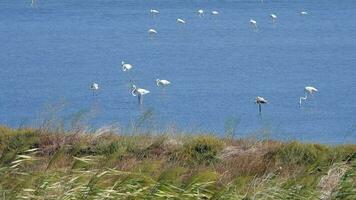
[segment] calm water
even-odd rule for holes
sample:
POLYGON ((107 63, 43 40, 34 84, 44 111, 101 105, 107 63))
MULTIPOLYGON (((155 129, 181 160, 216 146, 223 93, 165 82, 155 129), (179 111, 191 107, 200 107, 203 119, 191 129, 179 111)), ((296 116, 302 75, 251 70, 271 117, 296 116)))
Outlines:
POLYGON ((0 0, 0 7, 0 109, 0 123, 15 127, 33 122, 46 105, 56 102, 66 102, 65 117, 81 110, 95 110, 95 118, 91 121, 97 126, 113 123, 126 125, 148 109, 154 110, 156 120, 163 126, 173 124, 183 129, 208 130, 223 134, 225 122, 231 118, 239 119, 238 134, 249 134, 261 129, 269 129, 275 137, 334 143, 344 142, 346 133, 348 142, 356 142, 355 134, 350 135, 356 123, 356 2, 352 0, 317 1, 313 0, 284 1, 266 0, 264 4, 257 0, 249 1, 156 0, 152 1, 136 0, 74 0, 40 0, 36 8, 30 8, 31 0, 0 0), (144 105, 141 109, 130 92, 129 79, 135 80, 136 84, 152 92, 144 98, 144 105), (303 95, 303 88, 308 85, 316 86, 320 91, 302 109, 298 108, 299 97, 303 95), (258 108, 253 102, 256 95, 264 96, 271 103, 263 107, 262 119, 258 115, 258 108), (173 84, 164 91, 155 86, 155 78, 168 79, 173 84), (88 88, 94 80, 102 87, 95 100, 88 88), (214 17, 209 14, 200 19, 196 12, 200 8, 208 12, 218 10, 221 15, 214 17), (130 73, 121 72, 121 59, 135 65, 130 73), (160 33, 153 39, 148 38, 148 28, 155 28, 160 33), (258 22, 259 31, 253 31, 249 25, 250 17, 258 22), (160 14, 153 18, 147 12, 153 8, 160 10, 160 14), (176 24, 176 18, 184 18, 188 23, 183 27, 176 24), (273 25, 269 16, 270 12, 278 15, 278 21, 273 25), (298 14, 303 10, 309 11, 308 17, 298 14))

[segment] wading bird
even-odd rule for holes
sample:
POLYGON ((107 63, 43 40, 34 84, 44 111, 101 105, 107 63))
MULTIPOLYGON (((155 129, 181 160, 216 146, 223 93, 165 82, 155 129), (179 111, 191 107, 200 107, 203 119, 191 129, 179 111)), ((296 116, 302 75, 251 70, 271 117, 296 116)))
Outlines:
POLYGON ((133 84, 132 86, 132 90, 131 94, 134 96, 137 96, 138 98, 139 104, 142 104, 143 102, 143 95, 145 95, 151 92, 145 89, 135 87, 137 86, 133 84))
POLYGON ((156 79, 156 84, 158 87, 161 86, 167 86, 171 84, 171 82, 167 80, 164 80, 156 79))
POLYGON ((270 16, 272 20, 272 21, 274 24, 277 19, 277 15, 273 14, 270 14, 270 16))
POLYGON ((257 22, 255 20, 251 19, 249 20, 251 21, 249 21, 252 27, 255 27, 253 28, 257 29, 257 22))
POLYGON ((186 24, 186 21, 180 18, 179 18, 176 20, 178 24, 186 24))
POLYGON ((299 104, 300 108, 302 104, 302 100, 306 101, 308 97, 308 95, 312 95, 314 93, 319 91, 314 87, 310 86, 308 86, 304 88, 305 95, 304 97, 300 97, 299 102, 299 104))
POLYGON ((202 17, 204 15, 204 11, 201 9, 199 9, 198 12, 199 17, 202 17))
POLYGON ((153 30, 152 28, 148 30, 148 34, 149 34, 151 38, 154 38, 152 37, 158 33, 154 28, 153 30))
POLYGON ((91 87, 90 85, 90 90, 94 91, 93 92, 93 96, 95 96, 96 91, 99 90, 99 85, 98 84, 94 82, 95 83, 92 83, 91 87))
POLYGON ((263 97, 257 96, 255 100, 255 103, 258 104, 259 108, 259 113, 260 115, 262 111, 261 106, 263 104, 267 104, 267 99, 266 101, 263 97))
POLYGON ((156 15, 159 14, 159 11, 155 9, 151 9, 150 12, 152 15, 156 15))
POLYGON ((133 66, 131 64, 127 63, 126 64, 123 60, 121 63, 122 67, 122 71, 129 71, 133 66))
POLYGON ((215 10, 214 10, 210 13, 213 15, 219 15, 219 12, 215 10))

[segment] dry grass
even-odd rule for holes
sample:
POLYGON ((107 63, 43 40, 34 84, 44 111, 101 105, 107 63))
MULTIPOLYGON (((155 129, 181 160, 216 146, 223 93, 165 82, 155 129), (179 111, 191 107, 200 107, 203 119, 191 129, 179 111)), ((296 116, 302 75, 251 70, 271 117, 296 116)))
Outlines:
MULTIPOLYGON (((291 142, 284 143, 270 140, 220 138, 210 135, 190 135, 165 133, 119 134, 117 130, 106 127, 102 129, 90 131, 84 128, 74 131, 64 132, 60 129, 10 129, 6 127, 0 127, 0 194, 0 199, 150 199, 316 199, 327 189, 332 191, 328 196, 334 196, 340 191, 350 191, 340 185, 349 185, 342 179, 354 168, 350 167, 356 156, 356 145, 338 146, 332 146, 291 142), (345 169, 335 177, 333 172, 339 172, 338 163, 344 163, 345 169)), ((352 185, 351 191, 355 190, 352 185)))

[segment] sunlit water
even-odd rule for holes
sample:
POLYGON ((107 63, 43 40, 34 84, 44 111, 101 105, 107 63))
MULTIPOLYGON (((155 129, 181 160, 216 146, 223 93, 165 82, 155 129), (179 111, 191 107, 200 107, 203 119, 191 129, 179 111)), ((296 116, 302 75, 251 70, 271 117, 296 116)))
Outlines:
POLYGON ((247 1, 157 0, 153 1, 133 0, 89 0, 40 0, 33 9, 30 0, 0 0, 0 123, 15 127, 33 123, 48 104, 65 103, 64 116, 69 117, 78 111, 94 110, 94 118, 89 122, 97 126, 115 123, 125 126, 136 119, 145 111, 152 110, 157 124, 161 127, 174 125, 182 129, 208 131, 223 135, 225 122, 233 118, 239 121, 237 128, 237 135, 250 134, 262 129, 269 130, 273 137, 284 139, 288 138, 327 143, 356 142, 353 132, 356 122, 356 2, 351 0, 318 1, 314 0, 294 1, 247 1), (152 91, 144 99, 144 105, 140 108, 130 90, 130 79, 134 80, 138 86, 152 91), (304 95, 303 88, 308 85, 316 86, 320 92, 309 99, 302 109, 298 108, 299 97, 304 95), (253 99, 258 95, 265 97, 270 103, 262 107, 262 118, 258 114, 258 108, 253 99), (155 86, 155 78, 168 79, 173 84, 164 90, 155 86), (123 59, 135 66, 129 73, 122 72, 120 64, 123 59), (89 89, 90 83, 99 82, 100 90, 95 98, 89 89), (151 40, 147 33, 148 28, 155 28, 159 33, 151 40), (254 31, 249 24, 250 17, 257 21, 259 31, 254 31), (153 8, 158 9, 161 13, 155 17, 150 16, 148 11, 153 8), (184 26, 178 26, 176 18, 184 18, 188 23, 184 26), (273 12, 279 17, 274 25, 269 16, 273 12), (207 14, 199 19, 197 9, 204 9, 207 14), (210 15, 211 10, 218 10, 220 15, 214 17, 210 15), (309 11, 308 17, 299 15, 302 10, 309 11))

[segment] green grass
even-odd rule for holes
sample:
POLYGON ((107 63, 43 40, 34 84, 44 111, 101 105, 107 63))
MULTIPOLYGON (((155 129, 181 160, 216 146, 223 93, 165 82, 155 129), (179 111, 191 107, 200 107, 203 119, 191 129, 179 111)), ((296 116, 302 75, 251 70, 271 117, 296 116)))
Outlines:
POLYGON ((207 134, 184 134, 156 133, 115 134, 112 130, 98 132, 64 131, 60 129, 12 129, 0 126, 0 199, 145 199, 188 199, 210 199, 215 200, 228 199, 318 199, 322 193, 322 187, 327 189, 327 184, 335 184, 330 190, 330 199, 356 199, 356 145, 344 145, 332 146, 317 144, 307 144, 296 142, 281 142, 268 140, 220 138, 207 134), (328 180, 329 172, 340 165, 347 169, 345 173, 330 181, 321 182, 322 179, 328 180))

